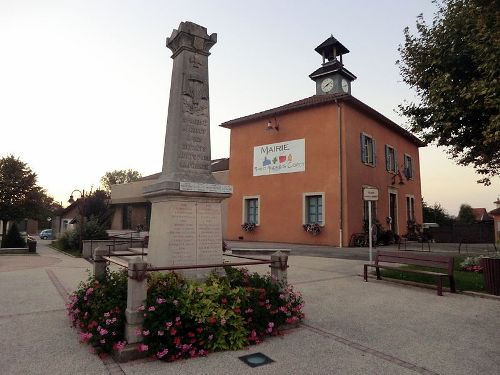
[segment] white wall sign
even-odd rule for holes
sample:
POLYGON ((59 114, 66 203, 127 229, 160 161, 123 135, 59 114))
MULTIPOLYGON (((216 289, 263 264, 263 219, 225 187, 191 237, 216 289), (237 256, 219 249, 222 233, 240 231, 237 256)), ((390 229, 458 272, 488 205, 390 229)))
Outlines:
POLYGON ((253 176, 257 176, 277 174, 301 172, 305 171, 305 139, 299 139, 290 141, 264 145, 254 147, 253 176))
POLYGON ((364 188, 363 191, 363 199, 366 201, 377 201, 378 199, 378 189, 376 188, 364 188))

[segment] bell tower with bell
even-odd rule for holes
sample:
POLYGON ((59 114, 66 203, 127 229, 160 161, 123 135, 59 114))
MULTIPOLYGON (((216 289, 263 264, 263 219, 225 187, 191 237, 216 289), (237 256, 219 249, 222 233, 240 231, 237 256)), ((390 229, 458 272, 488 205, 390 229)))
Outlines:
POLYGON ((344 66, 342 56, 350 51, 336 39, 332 35, 317 47, 315 49, 322 57, 323 61, 322 66, 308 76, 316 83, 316 94, 321 95, 338 93, 351 94, 351 82, 356 79, 356 76, 347 70, 344 66))

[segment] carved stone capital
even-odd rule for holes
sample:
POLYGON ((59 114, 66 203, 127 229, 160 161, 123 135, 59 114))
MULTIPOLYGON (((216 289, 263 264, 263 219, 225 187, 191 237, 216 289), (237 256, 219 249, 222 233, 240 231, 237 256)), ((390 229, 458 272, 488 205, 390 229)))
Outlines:
POLYGON ((167 38, 166 46, 173 52, 172 59, 183 50, 188 50, 208 57, 210 48, 217 42, 217 34, 215 33, 208 35, 206 28, 190 22, 181 22, 178 29, 174 29, 170 37, 167 38))

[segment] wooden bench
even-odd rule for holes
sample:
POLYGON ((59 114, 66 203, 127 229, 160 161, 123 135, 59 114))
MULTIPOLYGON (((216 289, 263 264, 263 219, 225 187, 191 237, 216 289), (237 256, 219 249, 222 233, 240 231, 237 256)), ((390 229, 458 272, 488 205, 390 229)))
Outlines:
POLYGON ((368 282, 368 267, 375 267, 377 279, 381 280, 380 269, 387 269, 431 276, 436 277, 437 294, 442 297, 443 278, 448 278, 451 292, 456 294, 455 282, 453 274, 454 259, 453 257, 425 254, 419 252, 401 251, 396 252, 392 251, 377 251, 374 264, 364 264, 364 281, 368 282), (379 263, 386 263, 423 266, 439 269, 446 270, 446 273, 411 269, 397 267, 390 265, 382 265, 379 263))

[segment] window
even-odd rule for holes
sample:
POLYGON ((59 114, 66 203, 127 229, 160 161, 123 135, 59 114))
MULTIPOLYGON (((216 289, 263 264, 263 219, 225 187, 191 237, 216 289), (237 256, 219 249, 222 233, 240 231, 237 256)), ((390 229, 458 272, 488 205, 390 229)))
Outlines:
POLYGON ((133 208, 131 205, 125 204, 122 209, 122 229, 132 229, 132 214, 133 208))
POLYGON ((411 179, 414 177, 413 164, 412 158, 410 155, 406 154, 404 156, 404 172, 405 176, 407 179, 411 179))
POLYGON ((244 197, 243 223, 253 223, 259 226, 260 207, 259 203, 260 197, 244 197))
POLYGON ((321 193, 309 193, 304 195, 304 206, 305 204, 304 211, 305 215, 304 220, 304 224, 314 224, 316 223, 322 225, 324 224, 323 218, 324 216, 323 208, 324 204, 324 195, 321 193))
POLYGON ((376 143, 374 139, 370 136, 363 133, 360 134, 361 150, 361 159, 364 164, 374 166, 376 165, 376 143))
POLYGON ((385 146, 385 150, 386 166, 386 170, 390 172, 397 173, 398 171, 397 160, 396 155, 396 151, 392 146, 386 145, 385 146))
POLYGON ((407 221, 413 221, 415 220, 414 209, 414 202, 415 200, 413 196, 406 196, 407 217, 407 221))

